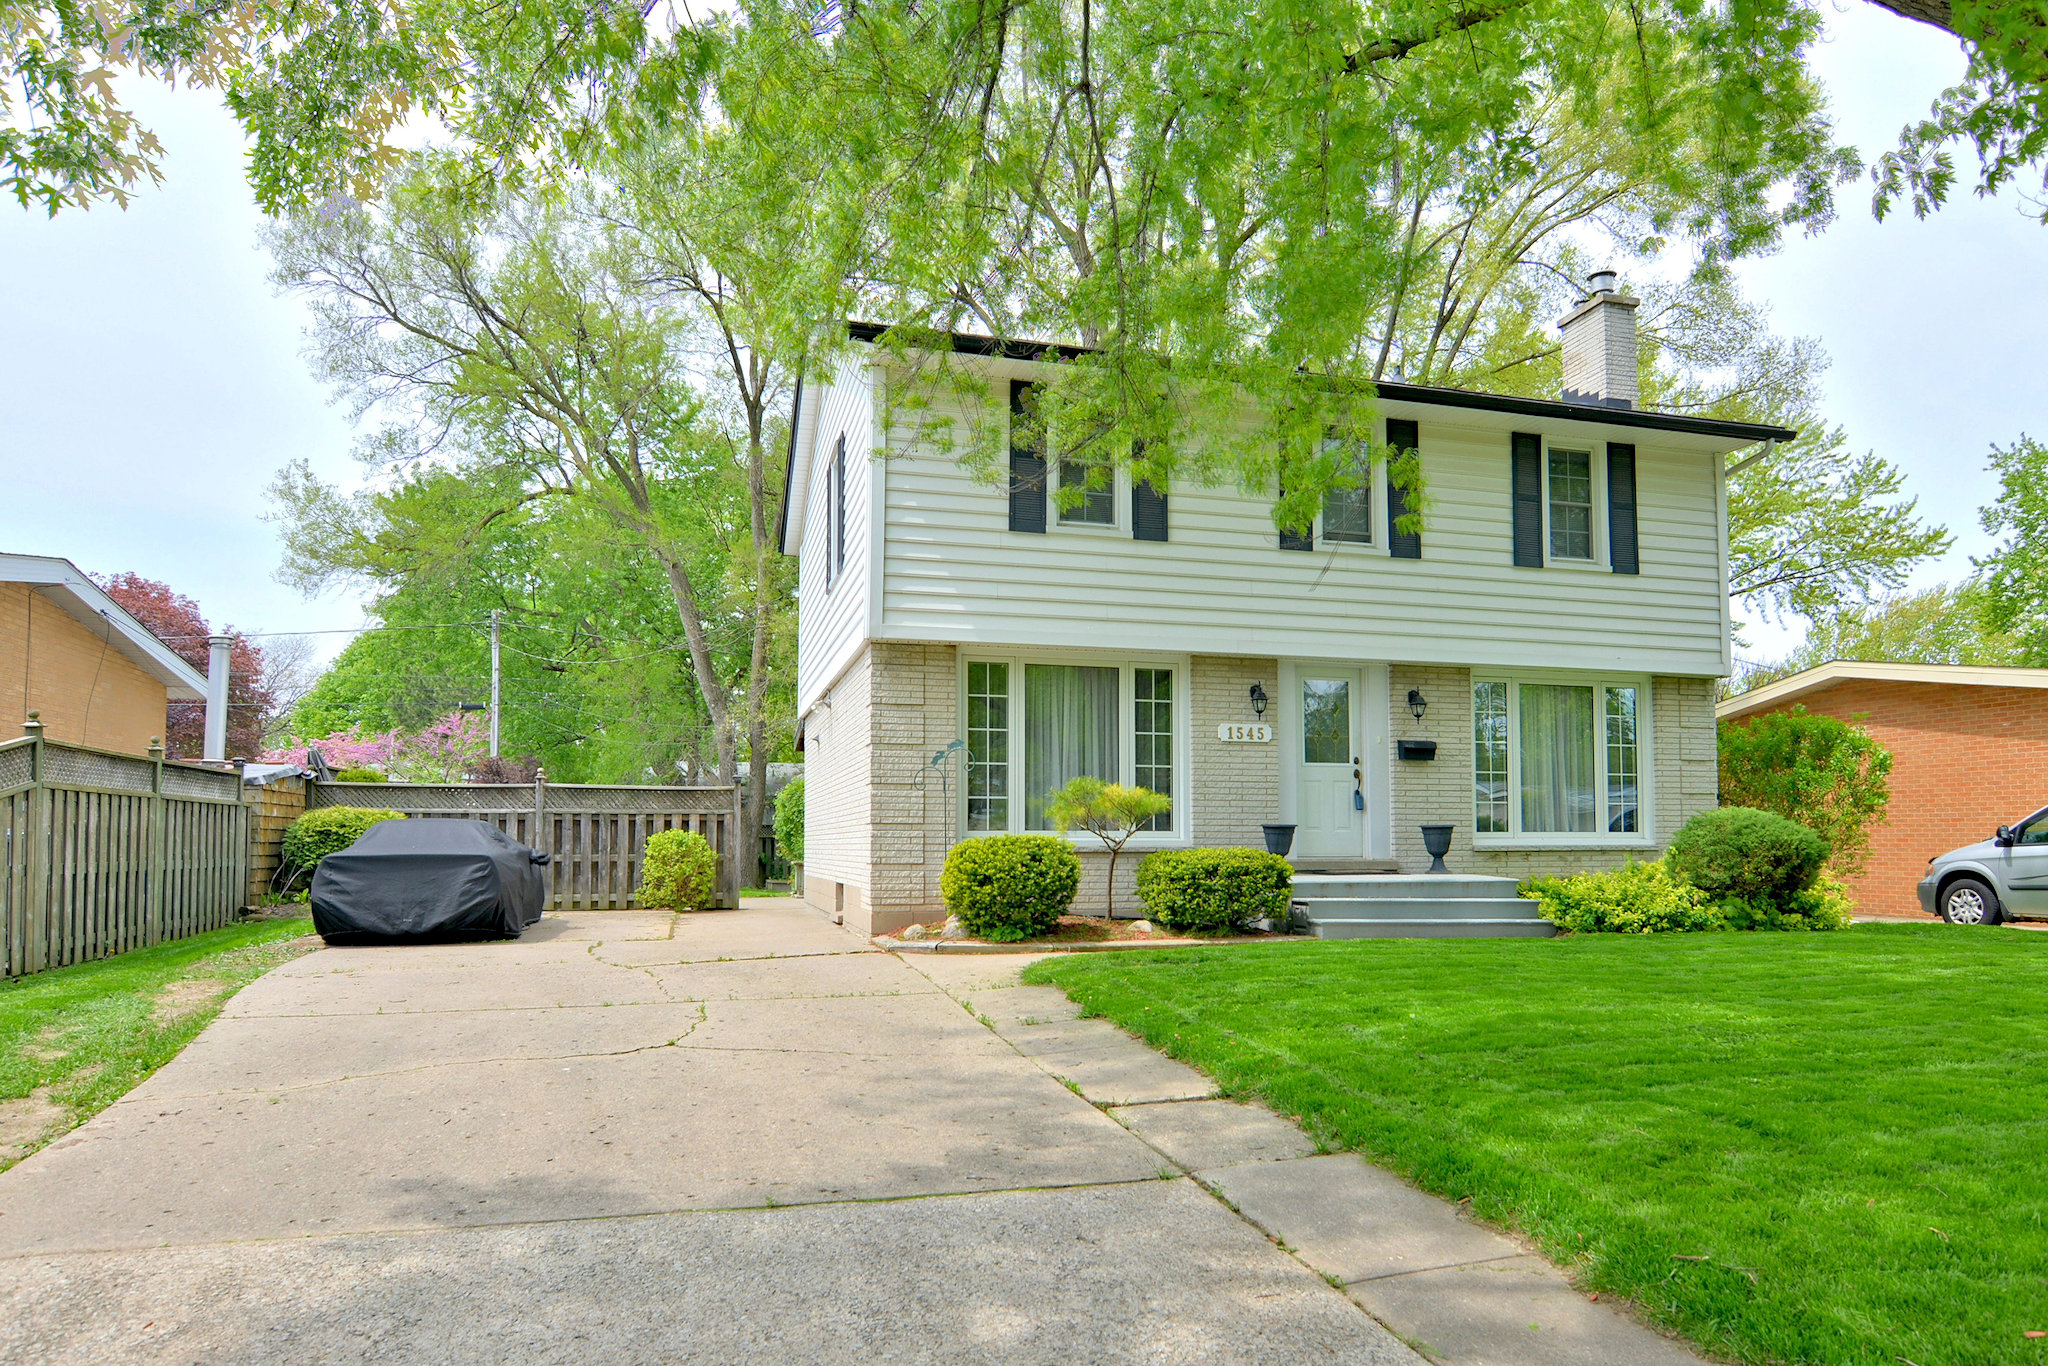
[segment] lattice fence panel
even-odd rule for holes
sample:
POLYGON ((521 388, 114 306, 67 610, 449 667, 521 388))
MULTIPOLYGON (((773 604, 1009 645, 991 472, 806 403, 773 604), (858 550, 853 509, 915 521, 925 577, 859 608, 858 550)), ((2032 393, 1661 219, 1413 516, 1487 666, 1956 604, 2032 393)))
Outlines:
POLYGON ((45 747, 41 781, 52 786, 102 789, 120 792, 152 793, 154 784, 154 765, 149 761, 48 743, 45 747))

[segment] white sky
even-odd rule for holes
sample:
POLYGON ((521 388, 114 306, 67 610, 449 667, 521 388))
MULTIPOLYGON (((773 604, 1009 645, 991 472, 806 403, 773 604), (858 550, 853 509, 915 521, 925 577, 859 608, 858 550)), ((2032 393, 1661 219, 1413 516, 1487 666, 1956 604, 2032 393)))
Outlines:
MULTIPOLYGON (((0 473, 8 493, 0 550, 66 556, 93 573, 133 569, 196 598, 212 623, 254 631, 309 631, 358 625, 361 604, 346 595, 308 602, 273 579, 281 551, 264 513, 263 489, 284 461, 303 456, 328 477, 354 482, 349 422, 311 379, 300 353, 306 314, 297 300, 273 297, 256 232, 261 222, 243 179, 240 131, 211 95, 131 82, 126 93, 168 147, 165 187, 141 192, 130 210, 65 211, 52 221, 0 203, 0 473)), ((1827 410, 1854 442, 1902 465, 1924 508, 1959 534, 1957 549, 1915 583, 1960 576, 1983 547, 1974 512, 1994 492, 1984 454, 2028 431, 2047 437, 2048 229, 2021 217, 2014 201, 1984 203, 1966 195, 1927 222, 1870 220, 1866 185, 1853 185, 1828 232, 1742 269, 1749 294, 1770 304, 1779 331, 1818 337, 1832 357, 1827 410)), ((1872 159, 1962 70, 1953 42, 1866 4, 1829 2, 1829 41, 1816 57, 1846 139, 1872 159)), ((1751 626, 1747 654, 1781 654, 1797 637, 1780 628, 1751 626)), ((329 655, 346 637, 323 637, 329 655)))

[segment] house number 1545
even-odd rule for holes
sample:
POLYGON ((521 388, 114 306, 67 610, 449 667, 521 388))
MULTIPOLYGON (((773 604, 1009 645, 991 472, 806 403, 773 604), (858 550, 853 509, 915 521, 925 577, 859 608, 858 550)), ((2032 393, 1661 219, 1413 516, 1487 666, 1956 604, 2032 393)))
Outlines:
POLYGON ((1270 743, 1273 738, 1272 725, 1265 723, 1223 723, 1218 726, 1218 737, 1220 741, 1234 743, 1270 743))

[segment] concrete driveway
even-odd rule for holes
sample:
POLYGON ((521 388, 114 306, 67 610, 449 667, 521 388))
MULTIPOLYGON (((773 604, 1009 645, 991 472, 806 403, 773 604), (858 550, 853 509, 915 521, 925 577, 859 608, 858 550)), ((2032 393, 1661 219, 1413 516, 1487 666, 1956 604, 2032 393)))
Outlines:
POLYGON ((551 916, 519 943, 325 950, 285 966, 242 992, 184 1054, 121 1102, 0 1178, 0 1359, 27 1362, 1419 1362, 1418 1358, 1342 1294, 1191 1182, 1161 1152, 1054 1078, 916 970, 789 902, 755 902, 740 911, 681 917, 634 913, 551 916))

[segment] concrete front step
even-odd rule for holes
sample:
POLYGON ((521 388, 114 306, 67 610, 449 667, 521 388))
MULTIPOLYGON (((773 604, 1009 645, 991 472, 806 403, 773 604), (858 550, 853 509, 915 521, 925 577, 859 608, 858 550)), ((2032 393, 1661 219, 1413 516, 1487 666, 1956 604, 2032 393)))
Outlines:
POLYGON ((1458 874, 1379 875, 1346 873, 1335 875, 1298 874, 1294 880, 1294 911, 1317 937, 1328 939, 1374 938, 1551 937, 1557 930, 1539 916, 1537 903, 1520 897, 1513 878, 1458 874))
POLYGON ((1309 925, 1315 937, 1328 940, 1382 938, 1498 938, 1517 937, 1546 938, 1556 935, 1556 926, 1540 918, 1518 919, 1311 919, 1309 925))
POLYGON ((1303 898, 1296 896, 1296 908, 1318 920, 1351 919, 1407 920, 1526 919, 1538 915, 1536 903, 1513 897, 1433 898, 1303 898))

